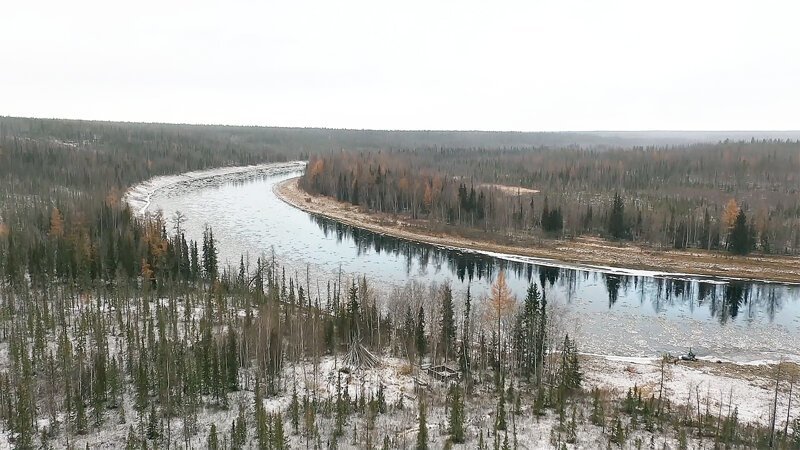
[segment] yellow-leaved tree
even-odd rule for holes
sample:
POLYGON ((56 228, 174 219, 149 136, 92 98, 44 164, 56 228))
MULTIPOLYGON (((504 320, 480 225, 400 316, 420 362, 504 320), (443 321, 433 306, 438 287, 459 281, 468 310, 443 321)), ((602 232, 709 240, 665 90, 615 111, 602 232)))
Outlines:
POLYGON ((740 210, 740 208, 735 199, 731 198, 726 205, 722 215, 722 223, 725 228, 722 230, 724 233, 724 239, 728 243, 730 235, 735 223, 740 210))
MULTIPOLYGON (((498 361, 501 361, 502 353, 502 334, 501 336, 503 319, 513 312, 515 307, 515 299, 510 289, 507 284, 504 271, 500 270, 496 280, 492 287, 492 294, 489 300, 489 305, 488 312, 497 328, 497 355, 498 361)), ((502 369, 502 361, 500 365, 502 369)))
POLYGON ((726 205, 724 210, 722 219, 723 223, 726 228, 726 232, 733 228, 739 211, 739 206, 736 201, 733 197, 726 205))
POLYGON ((430 213, 432 208, 433 202, 434 201, 432 188, 430 183, 425 183, 425 188, 423 198, 423 202, 426 212, 430 213))
POLYGON ((59 238, 64 236, 64 222, 63 217, 60 212, 58 208, 53 208, 52 212, 51 212, 49 236, 52 238, 59 238))

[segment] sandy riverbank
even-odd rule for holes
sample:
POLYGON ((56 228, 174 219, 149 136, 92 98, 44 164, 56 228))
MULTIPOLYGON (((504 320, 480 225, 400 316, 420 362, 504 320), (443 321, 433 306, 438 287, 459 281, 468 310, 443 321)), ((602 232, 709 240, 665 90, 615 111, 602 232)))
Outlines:
POLYGON ((387 214, 368 213, 355 206, 339 202, 329 197, 312 195, 302 190, 298 185, 299 178, 292 178, 275 186, 275 193, 284 201, 302 210, 324 216, 349 225, 410 240, 441 246, 463 248, 483 252, 526 257, 581 266, 606 269, 612 267, 621 272, 645 271, 651 274, 671 274, 709 276, 793 283, 800 283, 800 258, 768 255, 734 256, 725 253, 696 250, 662 250, 645 248, 634 245, 613 243, 597 238, 579 238, 568 240, 556 240, 524 238, 512 239, 512 244, 500 243, 488 240, 476 240, 448 233, 432 232, 424 221, 409 222, 387 214))

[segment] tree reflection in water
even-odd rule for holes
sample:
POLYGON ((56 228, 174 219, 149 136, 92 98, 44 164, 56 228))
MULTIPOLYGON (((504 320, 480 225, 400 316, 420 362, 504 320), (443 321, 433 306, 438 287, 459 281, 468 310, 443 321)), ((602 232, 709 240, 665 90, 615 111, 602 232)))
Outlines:
MULTIPOLYGON (((334 236, 337 242, 349 240, 355 244, 357 257, 371 253, 405 259, 406 275, 418 279, 430 276, 429 268, 436 274, 443 270, 462 282, 482 281, 486 290, 499 270, 506 270, 511 287, 521 295, 529 283, 537 281, 543 289, 547 289, 549 298, 560 298, 569 303, 577 300, 597 299, 599 293, 595 287, 597 276, 601 277, 607 296, 609 310, 624 300, 641 308, 649 304, 656 313, 667 313, 682 308, 694 317, 715 319, 722 325, 737 320, 744 310, 747 321, 758 320, 760 312, 762 320, 772 322, 781 311, 788 306, 796 313, 799 308, 800 288, 781 284, 732 280, 718 280, 700 277, 689 279, 684 277, 644 276, 609 273, 596 270, 566 268, 550 265, 506 260, 482 254, 409 241, 352 227, 319 216, 309 215, 327 237, 334 236), (416 266, 418 273, 412 273, 416 266), (634 286, 630 293, 628 286, 634 286)), ((473 284, 473 294, 479 294, 482 286, 473 284)))

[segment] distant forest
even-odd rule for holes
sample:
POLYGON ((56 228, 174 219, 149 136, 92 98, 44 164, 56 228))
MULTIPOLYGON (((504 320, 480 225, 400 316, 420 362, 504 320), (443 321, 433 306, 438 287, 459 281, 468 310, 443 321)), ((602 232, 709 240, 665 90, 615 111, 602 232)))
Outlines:
POLYGON ((530 235, 544 237, 600 236, 616 240, 629 240, 662 248, 726 249, 739 255, 755 251, 779 254, 797 254, 800 250, 800 142, 788 140, 754 140, 703 144, 598 149, 594 148, 544 146, 490 150, 485 148, 442 148, 430 150, 336 151, 312 155, 301 184, 304 189, 379 212, 402 215, 427 222, 432 227, 455 232, 477 230, 496 236, 530 235))
MULTIPOLYGON (((127 187, 151 177, 213 167, 254 164, 263 162, 307 159, 309 154, 334 150, 375 151, 398 149, 434 149, 444 147, 468 147, 494 149, 539 145, 603 146, 637 141, 646 137, 636 135, 627 137, 572 133, 546 133, 340 130, 326 129, 175 125, 0 117, 0 238, 5 239, 13 232, 12 246, 22 265, 27 263, 29 253, 43 243, 51 216, 56 209, 65 222, 65 229, 76 235, 89 236, 92 220, 99 220, 102 210, 107 214, 128 214, 119 200, 127 187)), ((9 245, 0 241, 0 270, 7 258, 9 245)), ((103 254, 106 244, 97 242, 93 251, 103 254)), ((657 136, 661 140, 687 139, 685 136, 657 136)))

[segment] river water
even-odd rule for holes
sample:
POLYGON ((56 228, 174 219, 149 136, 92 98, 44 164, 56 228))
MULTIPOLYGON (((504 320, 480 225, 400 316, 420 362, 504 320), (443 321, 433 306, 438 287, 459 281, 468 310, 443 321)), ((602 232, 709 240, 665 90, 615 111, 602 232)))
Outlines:
POLYGON ((337 279, 340 271, 345 277, 364 276, 385 296, 391 289, 414 280, 425 282, 451 282, 457 304, 461 304, 468 284, 476 302, 480 302, 499 271, 504 270, 514 294, 521 301, 531 281, 545 288, 548 302, 554 305, 563 327, 576 338, 583 352, 627 356, 656 356, 665 352, 684 353, 690 347, 700 356, 716 359, 750 362, 786 358, 800 360, 800 287, 794 285, 620 271, 575 267, 563 264, 546 264, 509 256, 498 257, 410 242, 349 227, 301 211, 281 201, 273 192, 274 184, 301 174, 297 165, 247 176, 209 178, 186 181, 159 189, 152 194, 148 211, 162 210, 167 219, 179 210, 188 218, 184 226, 188 238, 200 240, 206 223, 213 228, 221 260, 237 267, 242 254, 254 265, 258 256, 274 254, 277 260, 305 279, 306 268, 311 275, 312 292, 318 284, 324 296, 326 282, 337 279))

